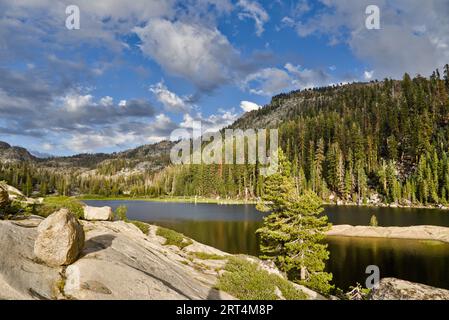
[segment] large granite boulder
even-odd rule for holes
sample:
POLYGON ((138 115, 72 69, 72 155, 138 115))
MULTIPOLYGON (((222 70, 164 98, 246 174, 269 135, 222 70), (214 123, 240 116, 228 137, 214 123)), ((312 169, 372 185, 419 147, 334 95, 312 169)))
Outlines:
POLYGON ((114 217, 113 211, 112 211, 111 207, 106 206, 104 207, 97 207, 85 206, 84 209, 84 218, 85 220, 94 221, 112 221, 114 217))
POLYGON ((74 262, 78 257, 84 246, 85 237, 83 227, 73 215, 66 209, 61 209, 48 217, 38 226, 38 235, 34 247, 34 252, 37 257, 48 265, 54 267, 59 266, 68 265, 74 262))
POLYGON ((0 213, 1 215, 2 211, 6 209, 10 204, 9 194, 6 188, 4 188, 1 184, 0 186, 0 213))
POLYGON ((43 219, 39 217, 32 217, 26 220, 16 221, 0 220, 0 300, 19 299, 52 299, 56 298, 55 292, 55 285, 60 279, 60 268, 53 268, 41 263, 35 259, 33 252, 34 242, 37 236, 37 227, 43 219))
POLYGON ((378 289, 374 289, 372 294, 369 300, 449 300, 449 290, 442 289, 422 284, 414 283, 393 278, 385 278, 380 281, 378 289))

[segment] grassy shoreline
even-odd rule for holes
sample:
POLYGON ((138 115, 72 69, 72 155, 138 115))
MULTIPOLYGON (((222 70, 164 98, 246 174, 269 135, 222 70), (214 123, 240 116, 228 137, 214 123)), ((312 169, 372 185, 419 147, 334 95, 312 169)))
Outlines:
MULTIPOLYGON (((154 198, 146 197, 138 197, 120 196, 110 197, 90 195, 76 196, 75 199, 84 200, 124 201, 139 201, 156 202, 179 203, 184 203, 217 204, 222 205, 257 204, 257 200, 248 200, 248 201, 237 199, 222 199, 199 197, 184 197, 180 196, 176 197, 158 197, 154 198)), ((406 206, 404 205, 399 205, 393 206, 386 204, 364 204, 348 203, 340 204, 325 202, 322 204, 326 206, 350 207, 381 208, 415 209, 431 209, 438 210, 442 212, 446 212, 449 211, 449 207, 439 207, 436 205, 418 205, 420 204, 406 206)))
POLYGON ((143 197, 129 197, 123 196, 109 197, 90 195, 84 195, 82 196, 78 196, 75 198, 82 201, 84 200, 89 201, 89 200, 112 201, 137 201, 156 202, 179 203, 198 203, 226 205, 241 204, 257 204, 257 201, 253 200, 245 201, 246 200, 226 199, 220 199, 197 197, 199 198, 191 197, 159 197, 155 198, 143 197))

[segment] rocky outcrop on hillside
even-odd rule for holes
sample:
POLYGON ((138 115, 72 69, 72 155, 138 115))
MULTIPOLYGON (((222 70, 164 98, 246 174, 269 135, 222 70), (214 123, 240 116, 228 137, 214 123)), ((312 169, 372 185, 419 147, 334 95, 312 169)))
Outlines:
POLYGON ((18 189, 11 186, 2 181, 0 181, 0 208, 5 205, 9 204, 15 201, 22 203, 30 204, 37 203, 41 203, 43 200, 43 198, 31 198, 27 197, 19 190, 18 189))
POLYGON ((425 285, 392 278, 385 278, 380 281, 379 289, 374 289, 370 297, 370 300, 449 300, 449 290, 441 289, 425 285))
POLYGON ((28 152, 25 148, 17 147, 12 146, 5 142, 0 141, 0 161, 7 162, 23 162, 34 161, 36 158, 28 152))
POLYGON ((337 236, 356 237, 379 238, 401 239, 418 240, 427 240, 440 241, 449 243, 449 228, 436 226, 421 226, 399 227, 381 227, 361 226, 339 225, 334 225, 331 230, 327 232, 327 236, 337 236))

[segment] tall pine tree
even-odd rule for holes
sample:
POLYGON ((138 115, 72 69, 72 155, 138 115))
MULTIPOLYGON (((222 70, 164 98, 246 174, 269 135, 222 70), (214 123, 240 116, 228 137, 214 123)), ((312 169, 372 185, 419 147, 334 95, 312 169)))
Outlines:
POLYGON ((322 202, 316 194, 310 191, 300 194, 296 193, 295 182, 291 175, 291 164, 280 149, 279 152, 279 172, 266 178, 262 203, 257 207, 262 210, 272 212, 264 220, 264 226, 257 231, 261 240, 261 246, 262 258, 274 261, 279 268, 288 274, 289 278, 323 293, 328 293, 331 288, 332 275, 324 272, 325 262, 329 257, 327 245, 323 243, 325 233, 330 227, 327 217, 322 215, 322 202))

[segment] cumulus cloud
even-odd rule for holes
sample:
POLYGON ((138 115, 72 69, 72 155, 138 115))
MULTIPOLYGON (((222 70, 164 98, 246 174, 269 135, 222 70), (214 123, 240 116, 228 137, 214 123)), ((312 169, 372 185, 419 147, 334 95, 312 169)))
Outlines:
POLYGON ((100 99, 100 103, 101 105, 106 107, 114 105, 113 104, 113 98, 109 96, 105 96, 107 97, 104 97, 100 99))
POLYGON ((314 70, 305 68, 288 63, 282 69, 278 68, 265 68, 249 75, 243 82, 243 86, 251 93, 266 96, 272 96, 282 92, 300 89, 303 89, 328 85, 331 82, 330 77, 326 72, 318 69, 314 70))
MULTIPOLYGON (((65 145, 66 150, 84 152, 120 145, 147 143, 165 138, 178 126, 166 114, 156 114, 153 105, 145 99, 103 94, 98 96, 93 79, 104 77, 111 68, 122 66, 141 73, 147 71, 122 61, 123 56, 134 49, 126 42, 135 31, 141 40, 142 52, 161 65, 164 72, 187 79, 203 91, 210 91, 237 78, 242 71, 239 53, 216 27, 218 16, 230 14, 235 8, 231 0, 136 0, 131 2, 103 0, 92 1, 80 0, 75 4, 81 8, 81 29, 74 32, 64 28, 66 6, 74 3, 69 0, 22 0, 14 2, 0 0, 0 59, 5 67, 0 67, 0 135, 36 138, 42 146, 50 146, 56 141, 65 145), (91 56, 93 47, 98 54, 91 56), (156 48, 148 47, 156 43, 156 48)), ((189 96, 180 96, 168 89, 162 82, 151 86, 150 90, 167 111, 180 112, 190 112, 193 106, 189 96)), ((217 127, 229 122, 234 115, 224 112, 203 118, 209 127, 217 127)), ((108 86, 102 86, 99 90, 104 91, 108 86)), ((61 151, 55 147, 56 153, 61 151)))
POLYGON ((365 10, 368 5, 373 4, 370 0, 353 1, 349 0, 320 0, 320 4, 323 8, 320 13, 306 19, 302 16, 299 20, 292 16, 285 20, 285 24, 294 27, 299 35, 303 37, 314 35, 325 35, 329 37, 329 44, 346 43, 357 57, 375 71, 376 77, 401 77, 405 71, 414 74, 429 75, 435 68, 444 66, 449 59, 449 17, 448 12, 449 0, 431 0, 427 1, 415 0, 383 0, 376 3, 380 8, 381 30, 368 30, 365 26, 365 10))
POLYGON ((185 97, 181 98, 176 93, 172 92, 167 88, 163 82, 160 82, 153 85, 151 85, 149 90, 155 95, 157 100, 162 103, 167 111, 174 112, 186 112, 190 110, 191 106, 189 102, 189 97, 185 97))
POLYGON ((204 90, 210 90, 214 89, 218 86, 231 80, 238 60, 238 53, 232 46, 226 37, 219 32, 217 28, 209 28, 201 25, 178 21, 173 22, 165 19, 153 19, 144 27, 136 27, 133 30, 141 40, 140 48, 144 54, 152 58, 168 72, 173 75, 182 77, 191 81, 197 86, 204 90))
POLYGON ((367 80, 371 80, 373 78, 374 72, 375 71, 365 71, 364 74, 364 79, 367 80))
POLYGON ((250 19, 254 20, 256 31, 256 35, 260 37, 264 31, 264 24, 269 21, 269 16, 261 4, 256 1, 246 0, 239 0, 238 5, 243 10, 238 15, 241 20, 246 19, 250 19))
POLYGON ((270 96, 280 92, 292 85, 292 80, 289 74, 284 70, 276 68, 266 68, 251 74, 244 80, 244 84, 251 93, 261 95, 270 96))
POLYGON ((303 89, 311 88, 316 87, 327 85, 329 81, 329 75, 322 70, 318 69, 310 69, 304 68, 299 65, 296 66, 288 62, 284 67, 294 78, 292 83, 297 87, 303 89))
POLYGON ((247 101, 241 101, 240 106, 241 109, 245 112, 249 112, 260 109, 261 107, 261 106, 253 102, 247 101))
POLYGON ((118 123, 114 126, 110 126, 104 127, 100 130, 90 129, 71 133, 68 138, 63 139, 62 143, 66 148, 80 153, 93 152, 102 148, 128 148, 134 146, 159 142, 168 139, 172 131, 178 127, 170 118, 163 114, 157 114, 153 120, 148 122, 136 121, 130 121, 118 123))
POLYGON ((211 132, 216 132, 230 125, 236 121, 238 117, 238 113, 236 113, 234 109, 228 110, 219 109, 217 114, 213 114, 208 116, 204 116, 200 113, 193 115, 189 114, 185 114, 183 120, 180 124, 180 128, 190 129, 197 128, 198 122, 201 126, 202 133, 211 132))
MULTIPOLYGON (((64 135, 86 135, 99 136, 101 132, 110 131, 107 135, 112 136, 111 132, 117 129, 121 124, 137 120, 149 120, 155 117, 155 109, 148 100, 138 98, 130 99, 119 104, 115 104, 111 96, 106 96, 97 98, 93 95, 70 88, 64 91, 52 86, 43 79, 38 77, 29 70, 21 72, 17 71, 1 70, 0 83, 0 134, 9 135, 24 135, 32 137, 61 140, 64 135)), ((127 135, 126 130, 116 130, 122 134, 127 135)), ((101 140, 97 138, 97 142, 93 141, 93 146, 101 140)))

